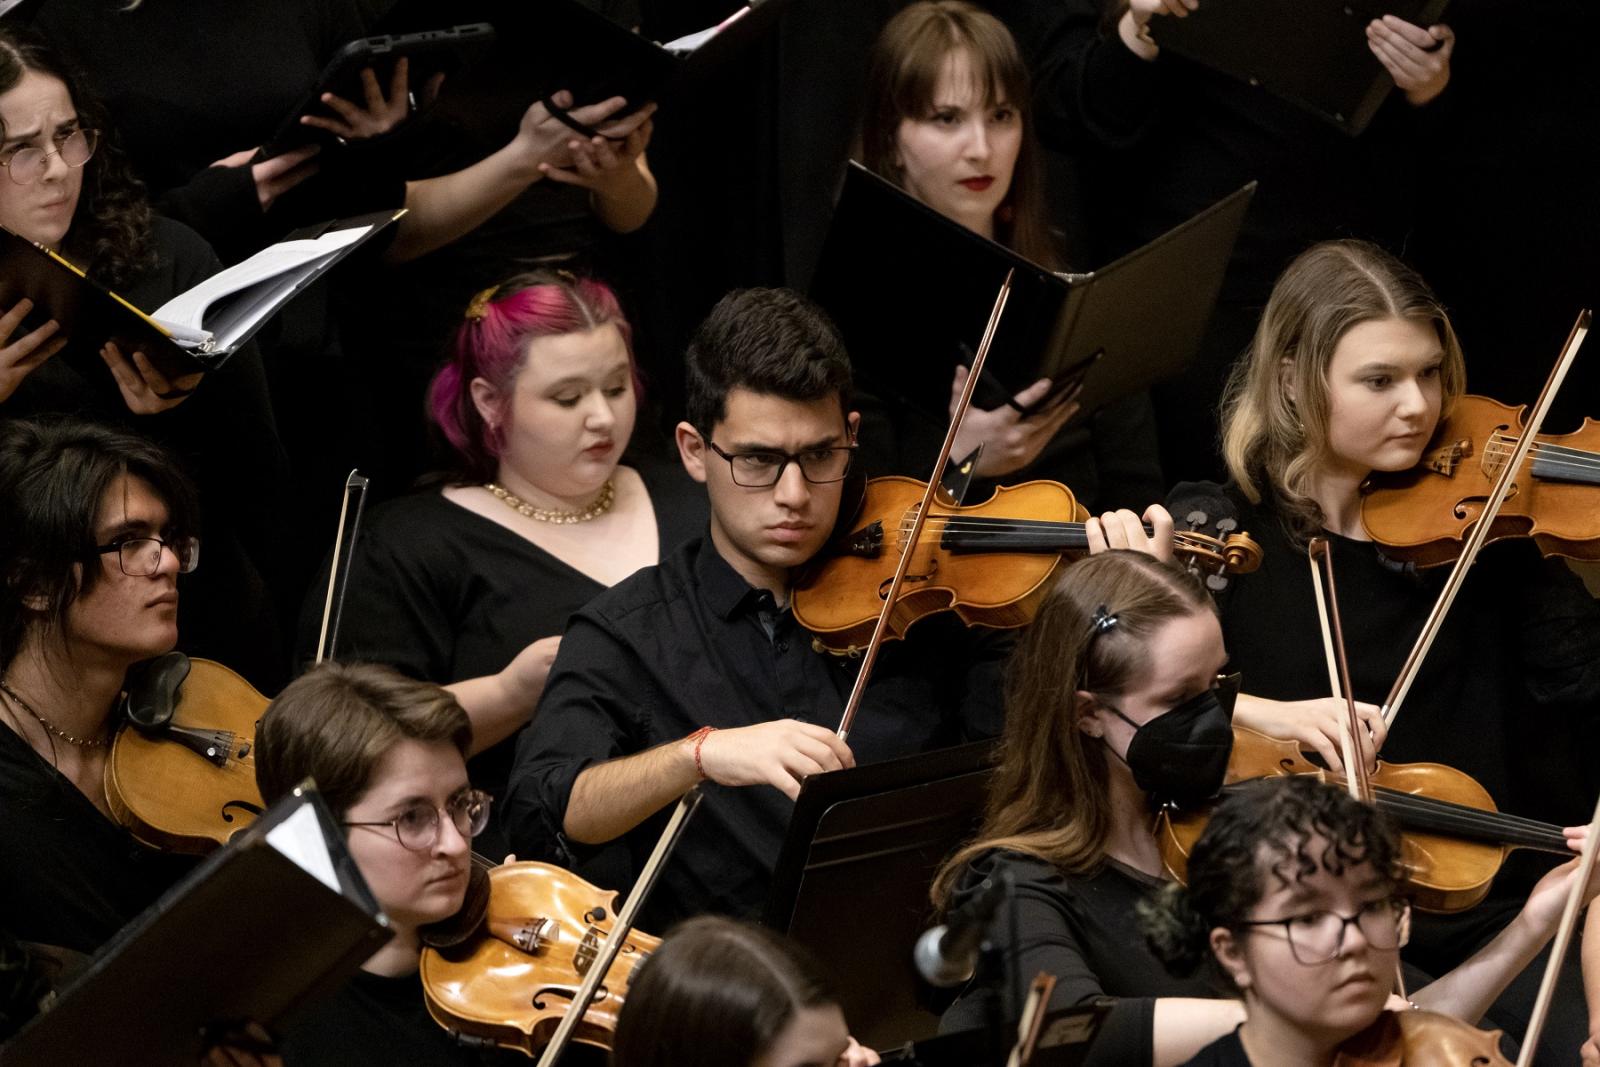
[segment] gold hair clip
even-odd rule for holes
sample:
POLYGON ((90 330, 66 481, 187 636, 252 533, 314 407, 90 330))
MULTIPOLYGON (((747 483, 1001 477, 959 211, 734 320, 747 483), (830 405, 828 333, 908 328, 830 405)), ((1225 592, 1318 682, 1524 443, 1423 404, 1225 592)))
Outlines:
POLYGON ((489 306, 497 295, 498 286, 492 286, 474 294, 465 311, 465 318, 470 321, 480 321, 487 316, 489 306))

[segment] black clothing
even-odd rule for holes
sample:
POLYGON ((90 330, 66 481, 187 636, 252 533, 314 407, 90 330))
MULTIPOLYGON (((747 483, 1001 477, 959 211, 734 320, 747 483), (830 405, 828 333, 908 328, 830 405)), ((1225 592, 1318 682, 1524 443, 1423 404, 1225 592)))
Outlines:
MULTIPOLYGON (((1381 755, 1392 763, 1436 761, 1469 773, 1485 787, 1501 811, 1560 825, 1586 823, 1599 785, 1589 752, 1600 706, 1600 606, 1561 560, 1543 560, 1529 541, 1513 540, 1487 546, 1474 566, 1397 717, 1381 755)), ((1217 598, 1232 669, 1242 671, 1244 692, 1276 700, 1309 699, 1328 695, 1320 631, 1303 547, 1292 539, 1269 506, 1252 507, 1230 489, 1241 523, 1264 549, 1261 570, 1234 580, 1217 598)), ((1332 549, 1356 700, 1382 704, 1438 595, 1448 567, 1411 574, 1382 557, 1376 545, 1325 533, 1332 549)), ((1533 882, 1558 859, 1524 850, 1513 853, 1482 904, 1460 916, 1417 915, 1405 958, 1431 973, 1443 974, 1488 941, 1517 914, 1533 882)), ((1517 1033, 1543 969, 1530 968, 1496 1004, 1488 1017, 1511 1033, 1517 1033)), ((1562 1001, 1575 1034, 1547 1031, 1544 1054, 1581 1044, 1586 1032, 1580 1003, 1562 1001)), ((1168 505, 1181 515, 1195 490, 1214 496, 1217 487, 1203 483, 1176 486, 1168 505)))
MULTIPOLYGON (((625 886, 652 847, 668 814, 664 811, 598 853, 567 843, 561 831, 573 783, 587 766, 684 738, 702 725, 735 728, 787 717, 835 728, 847 697, 858 662, 818 652, 787 610, 777 611, 771 594, 748 586, 705 537, 610 589, 577 613, 569 624, 532 726, 519 739, 506 812, 507 827, 518 856, 568 858, 577 850, 584 876, 610 889, 625 886)), ((849 740, 859 764, 996 735, 1001 724, 996 663, 1005 645, 995 635, 965 630, 949 615, 916 623, 909 639, 885 645, 849 740)), ((656 887, 641 926, 662 930, 674 919, 706 911, 748 917, 762 905, 792 805, 777 789, 765 786, 731 788, 706 782, 704 799, 656 887)))
MULTIPOLYGON (((280 533, 288 475, 287 461, 277 431, 259 351, 253 343, 243 346, 218 369, 207 374, 188 401, 157 415, 134 415, 128 410, 112 376, 97 353, 98 344, 85 340, 68 346, 31 373, 0 406, 0 419, 75 414, 140 434, 170 449, 196 482, 201 501, 202 568, 181 577, 180 648, 187 653, 217 659, 247 676, 258 688, 275 689, 283 680, 284 657, 270 590, 277 585, 280 533)), ((212 249, 191 228, 157 215, 152 221, 153 266, 117 288, 120 294, 147 313, 222 269, 212 249)))
MULTIPOLYGON (((1014 879, 1021 971, 1026 977, 1044 970, 1057 978, 1050 1006, 1061 1008, 1088 1004, 1107 996, 1116 1000, 1084 1063, 1090 1067, 1152 1063, 1154 1002, 1157 997, 1219 997, 1222 991, 1200 978, 1175 979, 1146 947, 1135 911, 1136 905, 1163 882, 1108 859, 1092 876, 1068 875, 1038 857, 998 850, 973 861, 963 876, 951 906, 958 907, 987 879, 1008 871, 1014 879)), ((951 1032, 985 1025, 984 990, 971 985, 944 1016, 940 1029, 951 1032)), ((1000 944, 1007 944, 1008 913, 1003 908, 990 935, 1000 944)))
MULTIPOLYGON (((570 616, 606 588, 506 527, 447 500, 439 491, 431 489, 378 506, 361 532, 352 566, 338 649, 340 659, 388 664, 415 678, 444 684, 497 673, 532 641, 562 633, 570 616)), ((705 492, 690 480, 679 465, 649 462, 636 465, 655 509, 661 560, 702 530, 706 513, 705 492)), ((503 800, 514 748, 509 738, 473 758, 470 769, 473 783, 503 800)), ((301 619, 300 659, 309 663, 319 634, 326 580, 312 584, 301 619)))
POLYGON ((1185 1062, 1181 1067, 1254 1067, 1242 1044, 1238 1029, 1208 1045, 1193 1057, 1185 1062))
POLYGON ((72 783, 41 758, 12 728, 0 724, 0 870, 0 908, 6 916, 6 931, 17 939, 91 954, 193 867, 195 859, 147 849, 100 812, 72 783))
POLYGON ((278 1044, 286 1067, 347 1067, 354 1064, 403 1064, 407 1067, 486 1067, 528 1062, 525 1056, 502 1051, 475 1052, 456 1044, 428 1012, 418 974, 390 977, 359 971, 331 997, 292 1017, 278 1044))

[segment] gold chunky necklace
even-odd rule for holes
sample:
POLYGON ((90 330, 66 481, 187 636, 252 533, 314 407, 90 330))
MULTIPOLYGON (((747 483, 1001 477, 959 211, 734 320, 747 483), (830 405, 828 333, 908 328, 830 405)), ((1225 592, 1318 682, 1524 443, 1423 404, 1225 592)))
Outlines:
POLYGON ((10 687, 0 681, 0 688, 10 700, 19 706, 37 721, 46 732, 73 746, 83 748, 104 748, 109 742, 104 738, 79 738, 57 727, 46 719, 10 687))
POLYGON ((484 488, 519 514, 537 521, 554 524, 573 524, 587 522, 606 514, 613 506, 615 499, 614 481, 608 478, 593 501, 584 508, 570 510, 541 508, 527 503, 494 482, 484 483, 484 488))

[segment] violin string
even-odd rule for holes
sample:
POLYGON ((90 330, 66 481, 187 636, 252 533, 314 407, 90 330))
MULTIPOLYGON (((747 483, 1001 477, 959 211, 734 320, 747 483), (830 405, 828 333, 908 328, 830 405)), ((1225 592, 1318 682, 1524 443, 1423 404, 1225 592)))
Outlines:
POLYGON ((1397 803, 1414 801, 1416 805, 1466 814, 1493 821, 1498 824, 1513 825, 1533 831, 1560 833, 1560 828, 1548 823, 1498 811, 1487 811, 1467 805, 1432 797, 1428 797, 1380 786, 1377 791, 1383 796, 1394 799, 1397 803))
POLYGON ((1489 812, 1440 800, 1380 788, 1378 798, 1380 806, 1397 814, 1427 815, 1431 820, 1430 828, 1446 833, 1450 830, 1473 831, 1496 831, 1511 844, 1522 843, 1552 847, 1564 846, 1565 837, 1559 827, 1496 812, 1489 812))
MULTIPOLYGON (((1530 457, 1536 459, 1547 456, 1555 457, 1578 466, 1600 469, 1600 454, 1567 446, 1540 443, 1536 443, 1530 451, 1530 457)), ((1512 454, 1516 448, 1514 440, 1498 434, 1485 450, 1486 457, 1503 458, 1512 454)))

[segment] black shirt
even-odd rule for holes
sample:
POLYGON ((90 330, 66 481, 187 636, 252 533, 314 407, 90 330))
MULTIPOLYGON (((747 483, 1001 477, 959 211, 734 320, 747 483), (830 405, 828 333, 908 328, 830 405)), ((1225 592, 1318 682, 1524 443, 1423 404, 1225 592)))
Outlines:
POLYGON ((1242 1044, 1237 1028, 1203 1049, 1193 1057, 1184 1063, 1181 1067, 1254 1067, 1242 1044))
POLYGON ((6 931, 17 939, 91 953, 147 907, 194 865, 194 859, 147 849, 99 811, 70 781, 45 761, 10 726, 0 725, 0 871, 0 910, 6 917, 6 931))
POLYGON ((395 978, 359 971, 331 997, 294 1016, 284 1030, 279 1043, 285 1067, 348 1067, 355 1064, 389 1064, 410 1067, 484 1067, 528 1062, 525 1057, 501 1051, 478 1052, 459 1046, 428 1012, 419 975, 415 973, 395 978))
MULTIPOLYGON (((718 553, 706 536, 612 588, 579 611, 568 627, 534 721, 518 741, 505 820, 519 858, 550 857, 571 866, 572 853, 560 833, 573 783, 585 767, 683 738, 703 725, 730 729, 787 717, 836 728, 858 663, 813 650, 810 635, 764 591, 751 588, 718 553)), ((964 629, 952 617, 932 617, 916 624, 908 640, 886 644, 848 742, 860 764, 996 735, 1001 722, 997 664, 1007 644, 998 635, 964 629)), ((654 891, 643 926, 660 930, 673 919, 707 911, 747 917, 761 907, 793 805, 772 786, 730 788, 707 782, 703 801, 654 891)), ((626 885, 657 839, 666 811, 622 837, 620 846, 578 855, 580 874, 609 889, 626 885)))
MULTIPOLYGON (((1061 1008, 1089 1004, 1107 996, 1116 1000, 1084 1063, 1093 1067, 1152 1063, 1154 1004, 1157 997, 1219 997, 1220 991, 1201 978, 1175 979, 1148 949, 1136 915, 1136 906, 1163 882, 1109 859, 1091 875, 1069 875, 1040 859, 1017 852, 996 851, 977 858, 965 872, 951 905, 958 908, 985 879, 1009 872, 1014 880, 1021 972, 1025 977, 1043 971, 1057 977, 1050 1007, 1061 1008)), ((982 991, 970 986, 942 1018, 941 1030, 961 1030, 984 1026, 985 1014, 982 991)), ((1002 909, 992 934, 999 944, 1008 944, 1009 913, 1002 909)))

